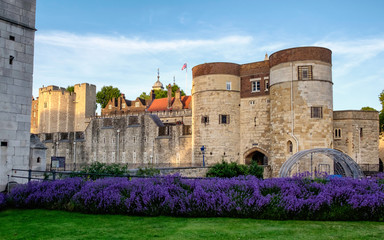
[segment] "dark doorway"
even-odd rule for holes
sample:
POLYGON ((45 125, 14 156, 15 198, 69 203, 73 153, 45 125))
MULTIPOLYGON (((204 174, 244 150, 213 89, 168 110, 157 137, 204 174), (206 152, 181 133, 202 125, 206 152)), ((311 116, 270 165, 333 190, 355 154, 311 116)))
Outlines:
POLYGON ((384 165, 382 160, 380 158, 379 161, 379 172, 383 172, 384 168, 384 165))
POLYGON ((258 165, 268 165, 268 157, 263 154, 263 153, 257 151, 252 154, 252 159, 251 157, 252 162, 257 162, 258 165))

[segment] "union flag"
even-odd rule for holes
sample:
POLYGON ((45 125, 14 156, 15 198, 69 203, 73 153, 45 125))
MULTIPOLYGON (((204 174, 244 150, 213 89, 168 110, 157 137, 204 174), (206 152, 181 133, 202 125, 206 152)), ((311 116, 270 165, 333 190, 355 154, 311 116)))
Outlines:
POLYGON ((181 69, 182 70, 186 69, 187 67, 187 63, 184 63, 184 64, 181 69))

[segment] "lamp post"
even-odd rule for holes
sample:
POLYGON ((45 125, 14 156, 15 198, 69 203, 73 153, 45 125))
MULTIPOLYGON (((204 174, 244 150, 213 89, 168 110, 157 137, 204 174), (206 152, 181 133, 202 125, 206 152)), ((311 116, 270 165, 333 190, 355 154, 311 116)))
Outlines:
POLYGON ((201 150, 203 157, 203 167, 205 167, 205 151, 206 149, 204 145, 203 145, 200 150, 201 150))

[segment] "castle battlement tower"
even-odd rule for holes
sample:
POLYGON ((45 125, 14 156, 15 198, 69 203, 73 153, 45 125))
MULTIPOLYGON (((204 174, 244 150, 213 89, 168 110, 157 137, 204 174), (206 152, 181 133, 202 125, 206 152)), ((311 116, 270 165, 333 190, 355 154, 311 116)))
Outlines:
POLYGON ((192 144, 193 152, 192 162, 195 164, 202 163, 201 147, 204 146, 206 150, 206 164, 211 165, 219 162, 222 160, 229 162, 239 162, 240 140, 240 131, 239 127, 240 119, 240 65, 232 63, 208 63, 195 66, 192 70, 193 75, 192 92, 192 144))
POLYGON ((278 171, 286 159, 296 152, 308 149, 317 148, 333 148, 333 116, 332 71, 331 52, 329 49, 318 47, 300 47, 279 51, 271 55, 269 59, 270 67, 270 110, 271 132, 271 164, 273 175, 277 176, 278 171))

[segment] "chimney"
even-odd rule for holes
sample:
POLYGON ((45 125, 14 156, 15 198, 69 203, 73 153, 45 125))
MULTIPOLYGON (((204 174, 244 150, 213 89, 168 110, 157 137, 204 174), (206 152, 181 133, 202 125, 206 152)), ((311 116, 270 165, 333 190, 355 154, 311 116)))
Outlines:
POLYGON ((167 98, 168 96, 168 108, 169 110, 172 106, 172 87, 170 83, 168 86, 167 98))
POLYGON ((178 88, 175 93, 175 99, 181 99, 180 88, 178 88))
POLYGON ((148 102, 146 101, 147 108, 150 106, 156 97, 155 92, 156 91, 152 89, 150 93, 150 98, 148 102))

